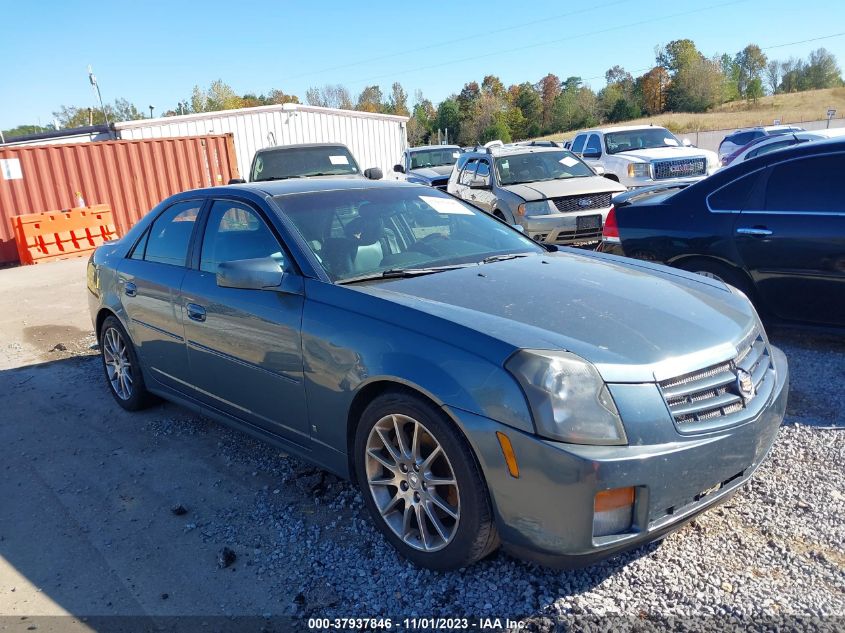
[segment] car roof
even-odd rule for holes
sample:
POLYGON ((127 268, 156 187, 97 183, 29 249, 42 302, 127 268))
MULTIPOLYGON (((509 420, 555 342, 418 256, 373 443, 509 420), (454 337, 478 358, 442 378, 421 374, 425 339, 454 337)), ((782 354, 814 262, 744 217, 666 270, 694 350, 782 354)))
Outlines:
POLYGON ((346 149, 350 149, 345 144, 339 143, 305 143, 303 144, 297 144, 281 145, 263 148, 256 150, 256 153, 268 152, 269 151, 293 149, 327 147, 341 147, 346 149))
POLYGON ((408 151, 426 150, 447 149, 462 149, 457 145, 431 145, 417 146, 408 148, 408 151))
POLYGON ((511 145, 507 146, 496 146, 489 148, 489 153, 487 149, 480 149, 473 151, 466 152, 461 158, 475 157, 504 156, 516 155, 534 153, 570 151, 558 146, 552 147, 551 146, 511 145))
POLYGON ((647 125, 616 126, 602 127, 585 130, 581 133, 601 133, 630 131, 652 129, 668 129, 662 126, 645 124, 647 125))
POLYGON ((364 178, 324 177, 326 178, 292 178, 284 180, 266 181, 260 181, 212 188, 199 191, 203 193, 211 191, 215 193, 241 191, 254 193, 259 192, 272 196, 327 191, 357 190, 364 189, 383 189, 399 187, 412 187, 423 188, 429 192, 435 191, 428 187, 404 181, 392 180, 371 180, 364 178))

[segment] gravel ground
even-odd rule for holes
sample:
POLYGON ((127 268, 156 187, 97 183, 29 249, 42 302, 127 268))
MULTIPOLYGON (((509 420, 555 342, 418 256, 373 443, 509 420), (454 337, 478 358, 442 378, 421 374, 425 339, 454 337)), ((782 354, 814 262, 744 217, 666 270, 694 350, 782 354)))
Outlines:
POLYGON ((403 561, 375 530, 366 515, 359 493, 350 485, 231 430, 191 417, 159 420, 146 429, 165 443, 172 434, 212 433, 219 437, 217 446, 226 459, 244 464, 278 484, 256 487, 254 498, 234 504, 224 515, 194 517, 185 530, 197 529, 197 538, 226 543, 236 552, 249 554, 248 566, 280 600, 280 612, 302 616, 488 616, 520 620, 530 630, 552 630, 554 619, 569 616, 633 616, 639 621, 704 615, 750 619, 783 616, 845 616, 845 400, 845 343, 842 339, 784 333, 772 337, 790 359, 792 379, 789 412, 770 456, 749 484, 726 504, 705 514, 664 540, 583 570, 556 571, 521 562, 499 553, 467 570, 444 574, 418 569, 403 561))

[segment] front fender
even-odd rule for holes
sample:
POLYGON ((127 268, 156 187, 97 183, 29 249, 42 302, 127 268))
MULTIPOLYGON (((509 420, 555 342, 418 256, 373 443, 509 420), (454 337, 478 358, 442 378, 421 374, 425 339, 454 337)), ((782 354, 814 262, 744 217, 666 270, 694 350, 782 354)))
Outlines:
MULTIPOLYGON (((302 327, 302 350, 306 393, 313 440, 345 453, 347 449, 347 419, 355 396, 374 383, 393 383, 406 386, 425 395, 439 405, 471 412, 532 433, 533 422, 523 393, 516 381, 502 366, 512 351, 502 349, 495 352, 500 357, 492 361, 489 338, 466 329, 455 334, 456 345, 445 341, 435 334, 439 328, 426 329, 420 324, 434 325, 434 317, 422 315, 417 323, 407 308, 339 287, 308 281, 302 327), (378 301, 379 316, 372 316, 372 301, 378 301), (360 310, 350 309, 349 300, 362 306, 360 310), (477 346, 486 351, 485 355, 471 351, 477 346)), ((461 327, 438 319, 442 328, 461 327)))

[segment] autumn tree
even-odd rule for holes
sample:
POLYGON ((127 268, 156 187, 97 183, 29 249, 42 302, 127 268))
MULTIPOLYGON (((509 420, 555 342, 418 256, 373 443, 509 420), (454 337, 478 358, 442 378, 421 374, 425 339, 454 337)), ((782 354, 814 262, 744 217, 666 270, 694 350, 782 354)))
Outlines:
POLYGON ((553 112, 554 102, 561 89, 561 81, 556 75, 549 73, 536 84, 535 89, 540 96, 541 104, 540 124, 543 131, 550 132, 553 116, 553 112))
POLYGON ((360 111, 371 112, 382 112, 384 108, 382 93, 378 85, 366 86, 359 95, 355 109, 360 111))
POLYGON ((643 96, 643 108, 648 115, 655 115, 664 112, 666 108, 667 94, 670 81, 669 75, 665 67, 660 66, 656 66, 642 76, 641 81, 641 88, 643 96))

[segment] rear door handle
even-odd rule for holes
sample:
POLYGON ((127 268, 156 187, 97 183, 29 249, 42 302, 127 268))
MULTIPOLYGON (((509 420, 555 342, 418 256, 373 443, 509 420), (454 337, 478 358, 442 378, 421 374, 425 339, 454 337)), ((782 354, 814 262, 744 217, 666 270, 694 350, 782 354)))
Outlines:
POLYGON ((762 227, 755 227, 751 228, 747 227, 736 228, 736 234, 755 236, 759 237, 772 235, 772 231, 766 228, 762 227))
POLYGON ((128 282, 125 286, 124 291, 127 296, 131 297, 135 297, 137 294, 137 288, 136 284, 132 282, 128 282))
POLYGON ((206 310, 201 306, 191 303, 187 303, 186 308, 188 317, 193 320, 199 322, 204 322, 206 319, 206 310))

